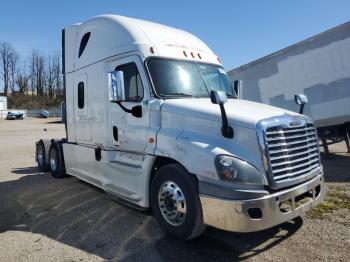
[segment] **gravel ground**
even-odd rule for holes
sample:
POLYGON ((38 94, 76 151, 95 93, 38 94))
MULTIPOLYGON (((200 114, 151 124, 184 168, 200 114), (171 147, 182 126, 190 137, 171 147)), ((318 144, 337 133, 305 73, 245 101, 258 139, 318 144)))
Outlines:
POLYGON ((112 200, 102 191, 72 177, 63 179, 53 179, 50 175, 39 172, 34 161, 35 153, 34 142, 40 138, 64 137, 64 125, 37 119, 27 119, 22 121, 10 121, 0 120, 0 261, 103 261, 107 260, 122 261, 233 261, 241 260, 252 261, 349 261, 350 248, 350 155, 346 151, 343 143, 331 146, 332 154, 328 156, 322 155, 328 189, 328 196, 325 202, 302 218, 294 220, 268 230, 247 234, 236 234, 208 228, 204 234, 198 238, 184 243, 176 241, 166 236, 157 225, 150 213, 137 211, 119 204, 112 200))

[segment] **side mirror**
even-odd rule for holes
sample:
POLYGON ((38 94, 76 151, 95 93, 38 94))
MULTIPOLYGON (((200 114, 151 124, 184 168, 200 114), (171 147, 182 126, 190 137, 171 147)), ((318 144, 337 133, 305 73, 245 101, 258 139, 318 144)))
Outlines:
POLYGON ((308 99, 306 95, 300 94, 296 95, 295 96, 295 103, 299 105, 307 104, 308 103, 308 99))
POLYGON ((233 86, 234 91, 237 95, 237 98, 240 99, 242 98, 242 93, 243 85, 242 80, 235 80, 234 83, 234 88, 233 86))
POLYGON ((123 72, 121 71, 113 71, 108 73, 108 81, 109 97, 109 101, 112 102, 120 102, 125 101, 125 92, 124 83, 123 72))
POLYGON ((299 105, 300 105, 299 113, 302 114, 303 114, 304 109, 304 105, 308 103, 308 99, 306 95, 300 94, 296 95, 295 94, 294 100, 295 98, 295 103, 299 105))
POLYGON ((222 91, 212 90, 211 90, 210 94, 211 102, 214 104, 223 104, 227 102, 227 97, 226 93, 222 91))

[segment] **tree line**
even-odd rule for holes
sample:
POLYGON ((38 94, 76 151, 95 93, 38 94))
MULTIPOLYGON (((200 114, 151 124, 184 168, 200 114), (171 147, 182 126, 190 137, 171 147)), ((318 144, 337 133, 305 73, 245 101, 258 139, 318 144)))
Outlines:
POLYGON ((1 78, 3 81, 3 91, 1 95, 8 96, 8 103, 10 108, 23 108, 28 109, 53 107, 58 106, 63 96, 63 83, 61 73, 61 62, 59 53, 45 54, 38 50, 32 50, 31 54, 26 57, 21 57, 11 43, 4 41, 0 43, 0 55, 1 63, 0 70, 1 78))

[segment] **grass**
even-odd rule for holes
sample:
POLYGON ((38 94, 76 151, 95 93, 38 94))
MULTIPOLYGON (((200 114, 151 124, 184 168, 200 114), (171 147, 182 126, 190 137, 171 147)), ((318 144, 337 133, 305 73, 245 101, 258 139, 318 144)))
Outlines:
POLYGON ((309 218, 314 219, 323 219, 329 214, 336 210, 343 209, 345 209, 350 210, 350 196, 344 192, 347 189, 343 187, 337 187, 333 189, 335 190, 330 190, 327 194, 327 195, 324 201, 316 207, 307 212, 306 216, 309 218))

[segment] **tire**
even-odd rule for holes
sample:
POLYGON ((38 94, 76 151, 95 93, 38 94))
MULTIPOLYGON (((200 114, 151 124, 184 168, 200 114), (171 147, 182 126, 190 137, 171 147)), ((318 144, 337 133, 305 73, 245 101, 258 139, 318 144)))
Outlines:
POLYGON ((46 156, 45 145, 43 141, 44 140, 40 140, 37 145, 36 150, 36 158, 40 171, 47 172, 49 169, 46 159, 46 156))
POLYGON ((191 174, 190 174, 180 165, 175 163, 166 165, 160 168, 151 182, 150 195, 151 208, 156 219, 161 228, 168 234, 176 238, 183 240, 188 240, 196 237, 202 233, 205 229, 203 221, 202 209, 196 184, 191 174), (178 201, 174 201, 174 199, 178 199, 178 201))
POLYGON ((58 143, 54 142, 52 142, 49 151, 49 162, 48 160, 49 166, 49 170, 52 176, 56 178, 62 178, 67 176, 65 172, 65 168, 64 164, 63 153, 58 143))

